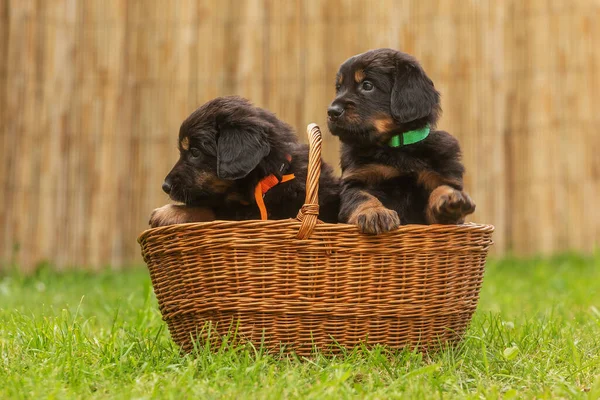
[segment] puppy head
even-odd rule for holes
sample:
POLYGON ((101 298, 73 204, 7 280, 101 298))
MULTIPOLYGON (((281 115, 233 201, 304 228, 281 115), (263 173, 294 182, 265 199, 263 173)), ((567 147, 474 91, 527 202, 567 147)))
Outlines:
POLYGON ((440 113, 440 95, 418 62, 410 55, 391 49, 376 49, 350 58, 341 65, 336 77, 336 97, 328 109, 328 128, 345 143, 370 144, 380 144, 387 143, 391 137, 399 133, 424 127, 428 124, 434 128, 440 113))
POLYGON ((196 206, 215 206, 229 200, 240 200, 244 196, 239 192, 271 172, 272 167, 281 159, 285 159, 285 152, 278 149, 273 137, 277 132, 277 123, 283 124, 273 114, 253 106, 246 100, 239 97, 232 96, 213 99, 195 111, 182 123, 179 134, 179 144, 180 158, 165 179, 163 190, 168 193, 173 200, 196 206))

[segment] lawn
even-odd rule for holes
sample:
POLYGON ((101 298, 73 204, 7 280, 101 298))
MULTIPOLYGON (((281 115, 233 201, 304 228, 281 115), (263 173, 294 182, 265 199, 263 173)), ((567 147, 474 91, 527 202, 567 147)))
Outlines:
POLYGON ((498 260, 488 263, 479 307, 465 340, 459 348, 424 357, 407 351, 391 353, 381 348, 351 351, 342 357, 302 359, 272 357, 250 347, 235 348, 225 347, 212 352, 203 350, 194 357, 181 357, 171 341, 158 311, 147 272, 142 268, 93 274, 74 272, 59 274, 42 269, 34 276, 25 278, 16 274, 0 275, 0 398, 253 398, 311 398, 315 399, 364 398, 382 399, 391 398, 600 398, 600 256, 590 257, 568 255, 550 259, 498 260))

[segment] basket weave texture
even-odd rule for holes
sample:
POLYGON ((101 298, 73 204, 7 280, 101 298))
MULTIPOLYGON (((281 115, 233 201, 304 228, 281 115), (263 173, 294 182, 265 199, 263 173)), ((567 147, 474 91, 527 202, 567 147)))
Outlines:
POLYGON ((215 341, 235 329, 239 338, 279 351, 281 344, 300 355, 309 355, 315 348, 324 351, 338 351, 340 345, 349 348, 361 343, 386 345, 392 348, 408 346, 429 350, 457 343, 463 335, 477 306, 487 252, 492 243, 493 225, 407 225, 386 234, 375 236, 360 234, 354 225, 330 224, 318 222, 318 180, 320 172, 321 133, 313 123, 308 128, 310 147, 307 199, 296 220, 222 221, 174 225, 146 230, 138 239, 149 270, 160 310, 174 341, 186 352, 193 350, 195 340, 209 337, 215 341))

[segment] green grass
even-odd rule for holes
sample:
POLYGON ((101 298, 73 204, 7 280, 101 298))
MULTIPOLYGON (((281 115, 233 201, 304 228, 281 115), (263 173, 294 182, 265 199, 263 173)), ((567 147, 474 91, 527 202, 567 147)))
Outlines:
POLYGON ((588 258, 572 255, 550 259, 522 260, 507 259, 488 263, 479 307, 465 341, 459 348, 426 357, 406 351, 390 353, 381 348, 351 351, 343 357, 302 359, 272 357, 250 347, 224 347, 213 352, 202 350, 194 357, 181 357, 171 341, 157 309, 147 273, 144 269, 94 274, 75 272, 59 274, 41 270, 32 278, 11 274, 0 277, 0 398, 253 398, 311 398, 315 399, 362 398, 583 398, 598 399, 600 395, 600 256, 588 258))

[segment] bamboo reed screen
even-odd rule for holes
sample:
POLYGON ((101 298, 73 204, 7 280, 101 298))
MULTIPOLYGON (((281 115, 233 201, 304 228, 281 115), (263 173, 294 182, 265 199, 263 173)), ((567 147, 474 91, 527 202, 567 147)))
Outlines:
MULTIPOLYGON (((600 155, 600 50, 600 5, 597 1, 547 0, 466 1, 452 0, 359 1, 355 0, 192 0, 172 2, 153 0, 0 0, 0 180, 0 265, 14 262, 27 271, 44 259, 60 267, 77 266, 93 268, 107 265, 118 266, 141 262, 136 237, 145 228, 149 211, 167 201, 159 186, 177 157, 176 138, 180 122, 198 105, 218 95, 238 93, 271 110, 302 132, 309 121, 325 126, 325 108, 334 95, 333 82, 338 65, 349 56, 376 47, 393 47, 416 55, 442 93, 444 114, 439 125, 461 139, 467 171, 466 186, 479 207, 470 220, 495 225, 495 252, 510 250, 520 254, 578 249, 590 252, 600 241, 600 155)), ((326 160, 337 165, 337 141, 325 131, 324 152, 326 160)))

